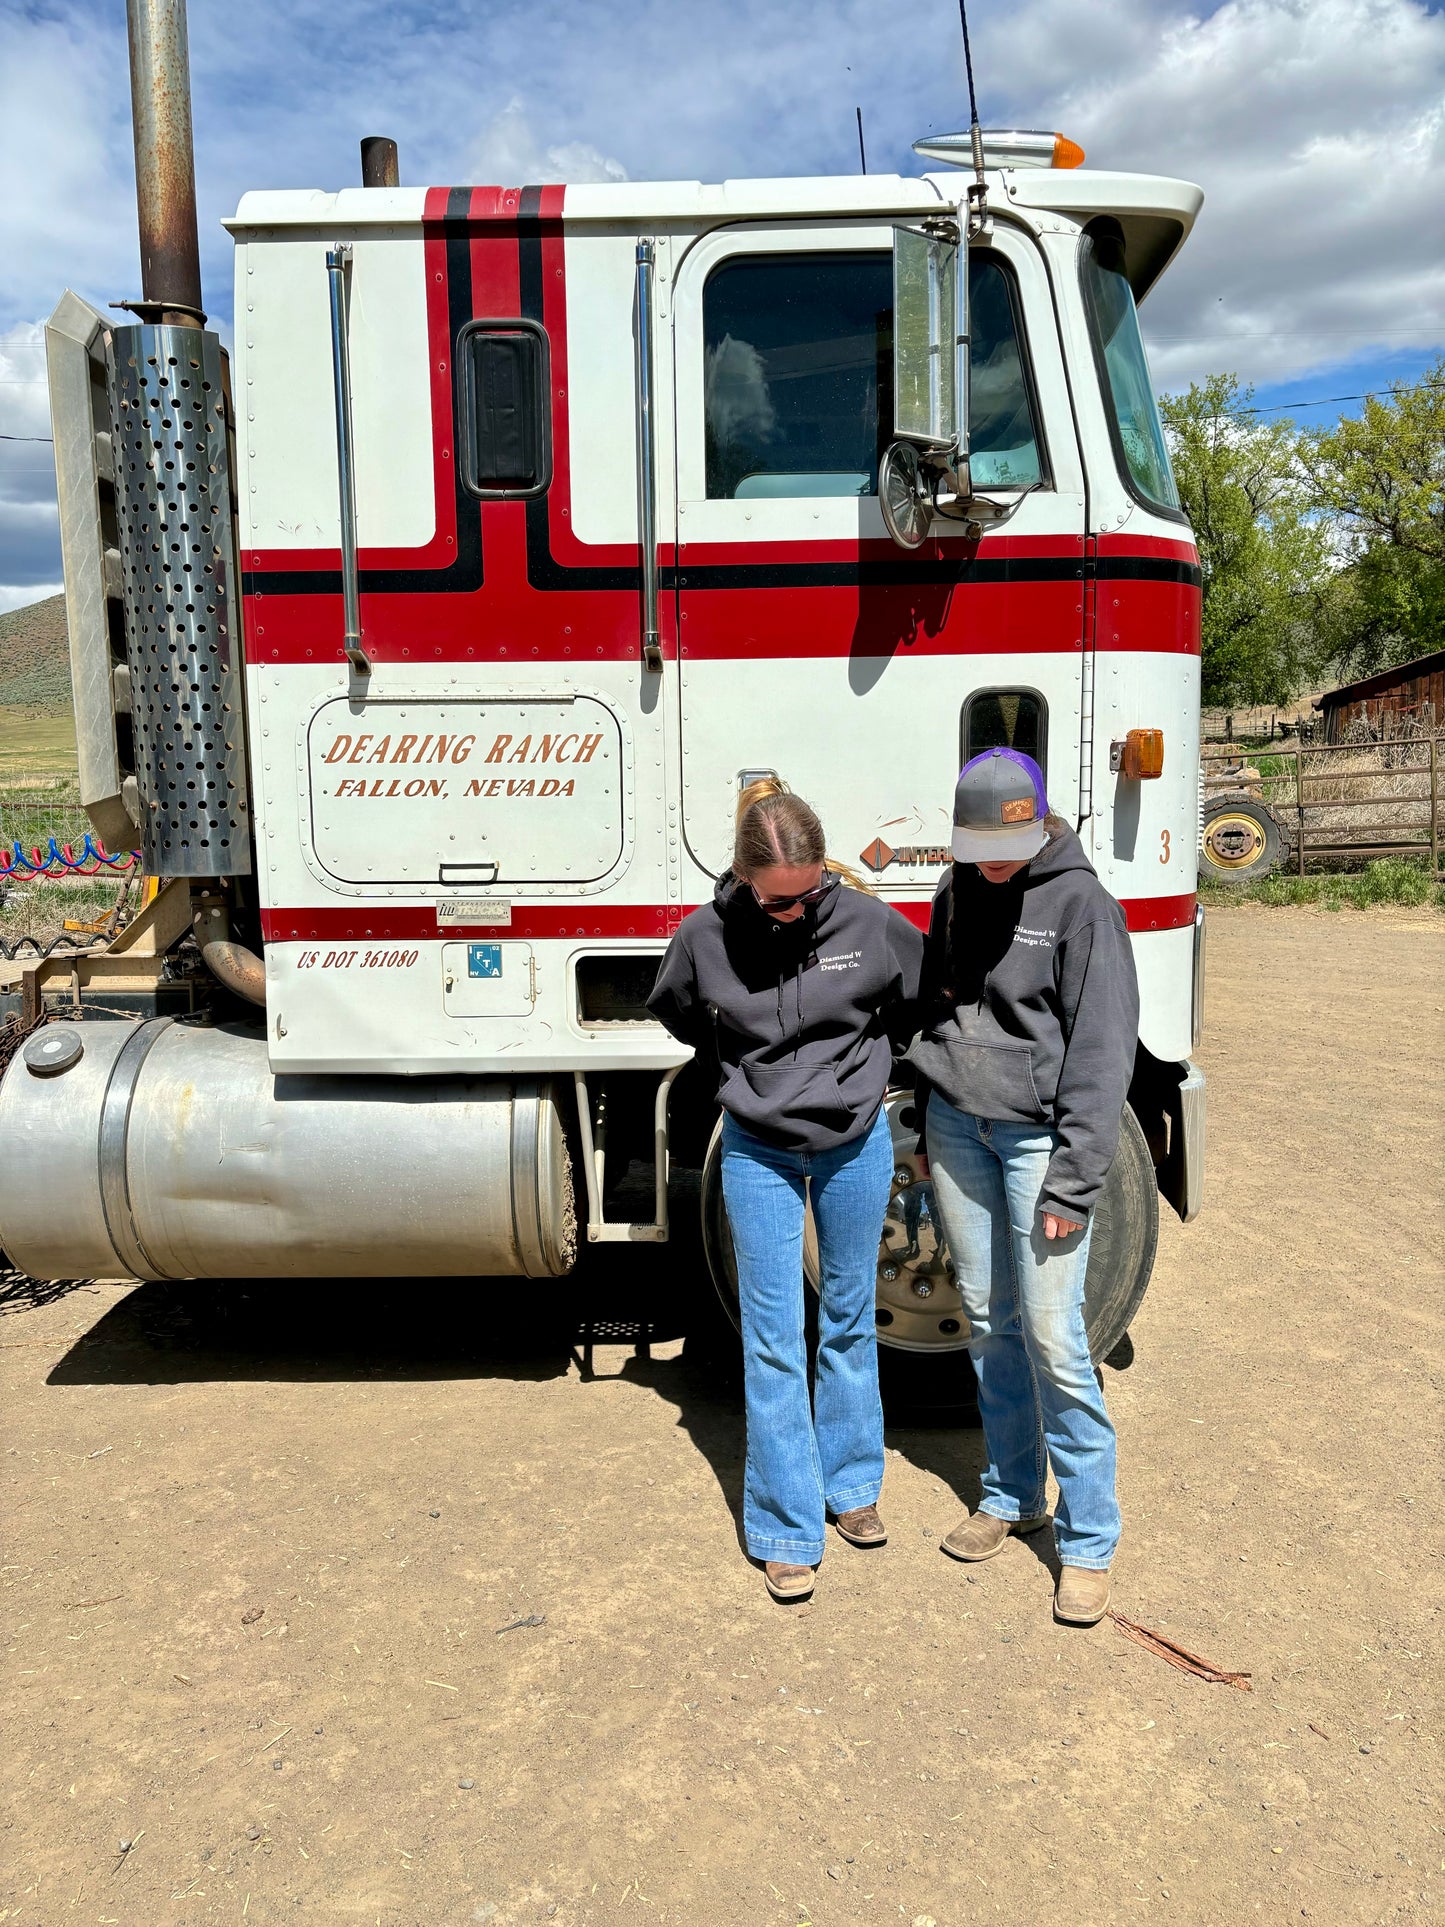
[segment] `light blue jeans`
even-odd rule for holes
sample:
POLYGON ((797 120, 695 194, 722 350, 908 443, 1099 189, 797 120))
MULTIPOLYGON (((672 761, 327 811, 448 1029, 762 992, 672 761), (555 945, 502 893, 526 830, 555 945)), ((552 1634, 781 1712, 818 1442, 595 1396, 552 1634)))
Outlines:
POLYGON ((927 1114, 927 1140, 935 1193, 968 1320, 987 1456, 979 1510, 1005 1520, 1040 1516, 1046 1511, 1045 1478, 1051 1466, 1059 1488, 1054 1535, 1061 1563, 1098 1570, 1110 1565, 1121 1529, 1115 1489, 1116 1441, 1088 1350, 1082 1309, 1092 1221, 1067 1240, 1045 1240, 1039 1203, 1045 1172, 1059 1139, 1050 1126, 991 1121, 959 1111, 934 1091, 927 1114))
POLYGON ((726 1115, 722 1141, 723 1189, 738 1271, 744 1350, 747 1449, 743 1522, 747 1550, 754 1559, 817 1566, 824 1555, 826 1518, 877 1501, 884 1471, 883 1422, 878 1380, 874 1307, 879 1247, 894 1167, 891 1134, 883 1113, 866 1135, 832 1151, 805 1153, 777 1149, 726 1115), (810 1193, 820 1256, 819 1332, 813 1400, 809 1398, 803 1275, 805 1192, 810 1193))

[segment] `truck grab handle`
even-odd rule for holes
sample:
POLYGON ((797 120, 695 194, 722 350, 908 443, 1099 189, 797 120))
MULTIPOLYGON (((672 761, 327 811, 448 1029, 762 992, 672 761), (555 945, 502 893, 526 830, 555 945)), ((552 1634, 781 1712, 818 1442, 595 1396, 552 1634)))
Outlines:
POLYGON ((369 676, 372 666, 362 646, 357 562, 354 460, 349 349, 349 294, 347 277, 352 257, 351 245, 338 242, 327 250, 326 259, 330 285, 332 351, 336 411, 344 631, 343 650, 354 672, 369 676))
POLYGON ((659 593, 656 534, 656 478, 653 391, 652 294, 654 251, 652 241, 640 240, 636 249, 637 324, 636 329, 636 423, 638 454, 638 508, 642 609, 641 613, 643 665, 647 670, 661 674, 663 666, 659 621, 659 593))

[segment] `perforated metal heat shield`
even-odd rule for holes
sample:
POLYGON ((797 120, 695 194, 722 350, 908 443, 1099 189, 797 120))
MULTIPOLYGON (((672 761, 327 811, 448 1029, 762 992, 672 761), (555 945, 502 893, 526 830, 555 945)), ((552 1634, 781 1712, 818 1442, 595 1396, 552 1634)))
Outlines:
POLYGON ((240 602, 232 528, 225 388, 219 339, 207 330, 137 325, 114 328, 108 356, 125 615, 146 871, 151 875, 215 877, 248 874, 252 867, 249 800, 246 780, 240 602))

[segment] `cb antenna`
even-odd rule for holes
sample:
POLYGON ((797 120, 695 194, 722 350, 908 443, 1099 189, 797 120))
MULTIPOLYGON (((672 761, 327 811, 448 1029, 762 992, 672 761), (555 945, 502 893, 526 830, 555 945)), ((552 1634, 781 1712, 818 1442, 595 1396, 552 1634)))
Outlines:
POLYGON ((968 228, 971 235, 982 233, 987 223, 987 192, 982 131, 979 120, 967 14, 967 0, 959 0, 960 13, 969 99, 971 147, 975 178, 968 186, 969 213, 968 228))

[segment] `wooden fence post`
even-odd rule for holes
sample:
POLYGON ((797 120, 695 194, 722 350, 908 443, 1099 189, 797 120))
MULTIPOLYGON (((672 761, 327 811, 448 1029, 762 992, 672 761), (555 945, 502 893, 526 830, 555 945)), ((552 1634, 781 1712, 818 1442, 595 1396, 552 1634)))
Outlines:
POLYGON ((1438 879, 1440 872, 1439 832, 1438 817, 1438 736, 1432 733, 1429 739, 1430 840, 1432 875, 1438 879))

